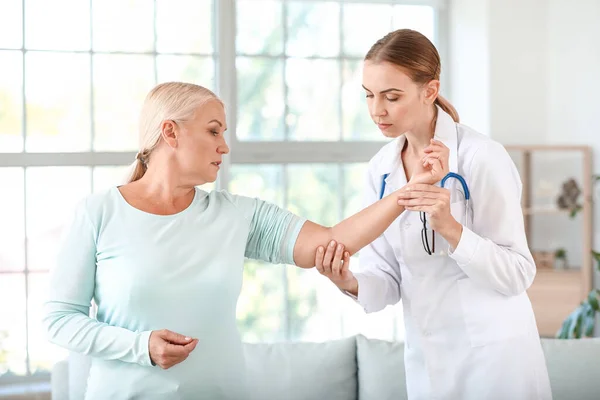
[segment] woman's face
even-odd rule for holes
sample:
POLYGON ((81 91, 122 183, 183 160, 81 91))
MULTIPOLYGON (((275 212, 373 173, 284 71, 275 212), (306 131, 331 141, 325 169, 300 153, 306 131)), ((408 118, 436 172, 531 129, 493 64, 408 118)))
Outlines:
POLYGON ((176 140, 176 160, 178 164, 178 168, 183 174, 186 181, 192 182, 196 185, 215 181, 222 161, 223 155, 229 153, 229 148, 225 140, 224 133, 227 129, 225 112, 222 104, 216 100, 210 100, 197 109, 194 115, 193 119, 181 122, 176 122, 174 129, 176 140))
POLYGON ((386 137, 394 138, 412 130, 425 114, 428 106, 426 99, 427 94, 424 85, 418 85, 399 67, 388 62, 374 63, 368 60, 364 62, 363 75, 363 87, 366 93, 368 109, 371 117, 386 137))

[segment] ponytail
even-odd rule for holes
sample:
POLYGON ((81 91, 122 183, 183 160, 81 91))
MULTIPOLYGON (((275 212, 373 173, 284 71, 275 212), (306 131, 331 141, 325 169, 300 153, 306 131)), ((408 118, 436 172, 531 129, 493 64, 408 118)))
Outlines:
POLYGON ((456 110, 448 100, 444 98, 440 95, 439 94, 435 101, 436 106, 437 105, 450 115, 455 122, 458 123, 460 122, 458 113, 456 110))
POLYGON ((136 181, 142 178, 147 170, 147 164, 145 158, 144 160, 139 152, 136 156, 136 160, 133 165, 132 168, 133 170, 128 180, 128 184, 136 181))

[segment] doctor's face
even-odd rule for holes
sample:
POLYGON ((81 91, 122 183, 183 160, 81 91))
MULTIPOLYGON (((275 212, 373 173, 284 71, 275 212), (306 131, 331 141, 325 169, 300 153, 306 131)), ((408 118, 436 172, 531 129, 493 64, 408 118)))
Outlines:
POLYGON ((363 75, 363 86, 366 95, 369 112, 372 119, 386 137, 397 137, 413 129, 426 114, 428 105, 425 101, 425 90, 423 86, 416 83, 404 72, 402 68, 388 62, 375 63, 368 60, 364 62, 363 75))

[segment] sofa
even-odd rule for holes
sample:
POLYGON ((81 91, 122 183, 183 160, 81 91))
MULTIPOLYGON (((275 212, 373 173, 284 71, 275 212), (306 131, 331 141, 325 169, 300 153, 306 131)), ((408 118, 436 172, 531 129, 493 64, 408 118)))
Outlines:
MULTIPOLYGON (((360 335, 337 340, 319 343, 296 343, 244 344, 244 350, 246 354, 251 385, 247 399, 276 400, 402 400, 407 398, 404 378, 403 343, 369 339, 360 335)), ((554 400, 585 400, 600 399, 600 338, 574 340, 542 339, 553 392, 554 400)), ((83 399, 90 361, 88 357, 71 353, 67 359, 56 364, 52 372, 52 400, 76 400, 83 399)))

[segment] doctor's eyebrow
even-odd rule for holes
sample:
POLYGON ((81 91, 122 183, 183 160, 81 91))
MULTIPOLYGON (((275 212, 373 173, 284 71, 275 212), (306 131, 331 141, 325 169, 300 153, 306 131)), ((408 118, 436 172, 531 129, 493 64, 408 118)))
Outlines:
MULTIPOLYGON (((380 94, 383 94, 394 91, 403 92, 404 92, 403 90, 395 88, 389 88, 380 92, 380 94)), ((367 90, 367 91, 371 92, 372 91, 368 89, 363 85, 362 84, 363 89, 367 90)))

